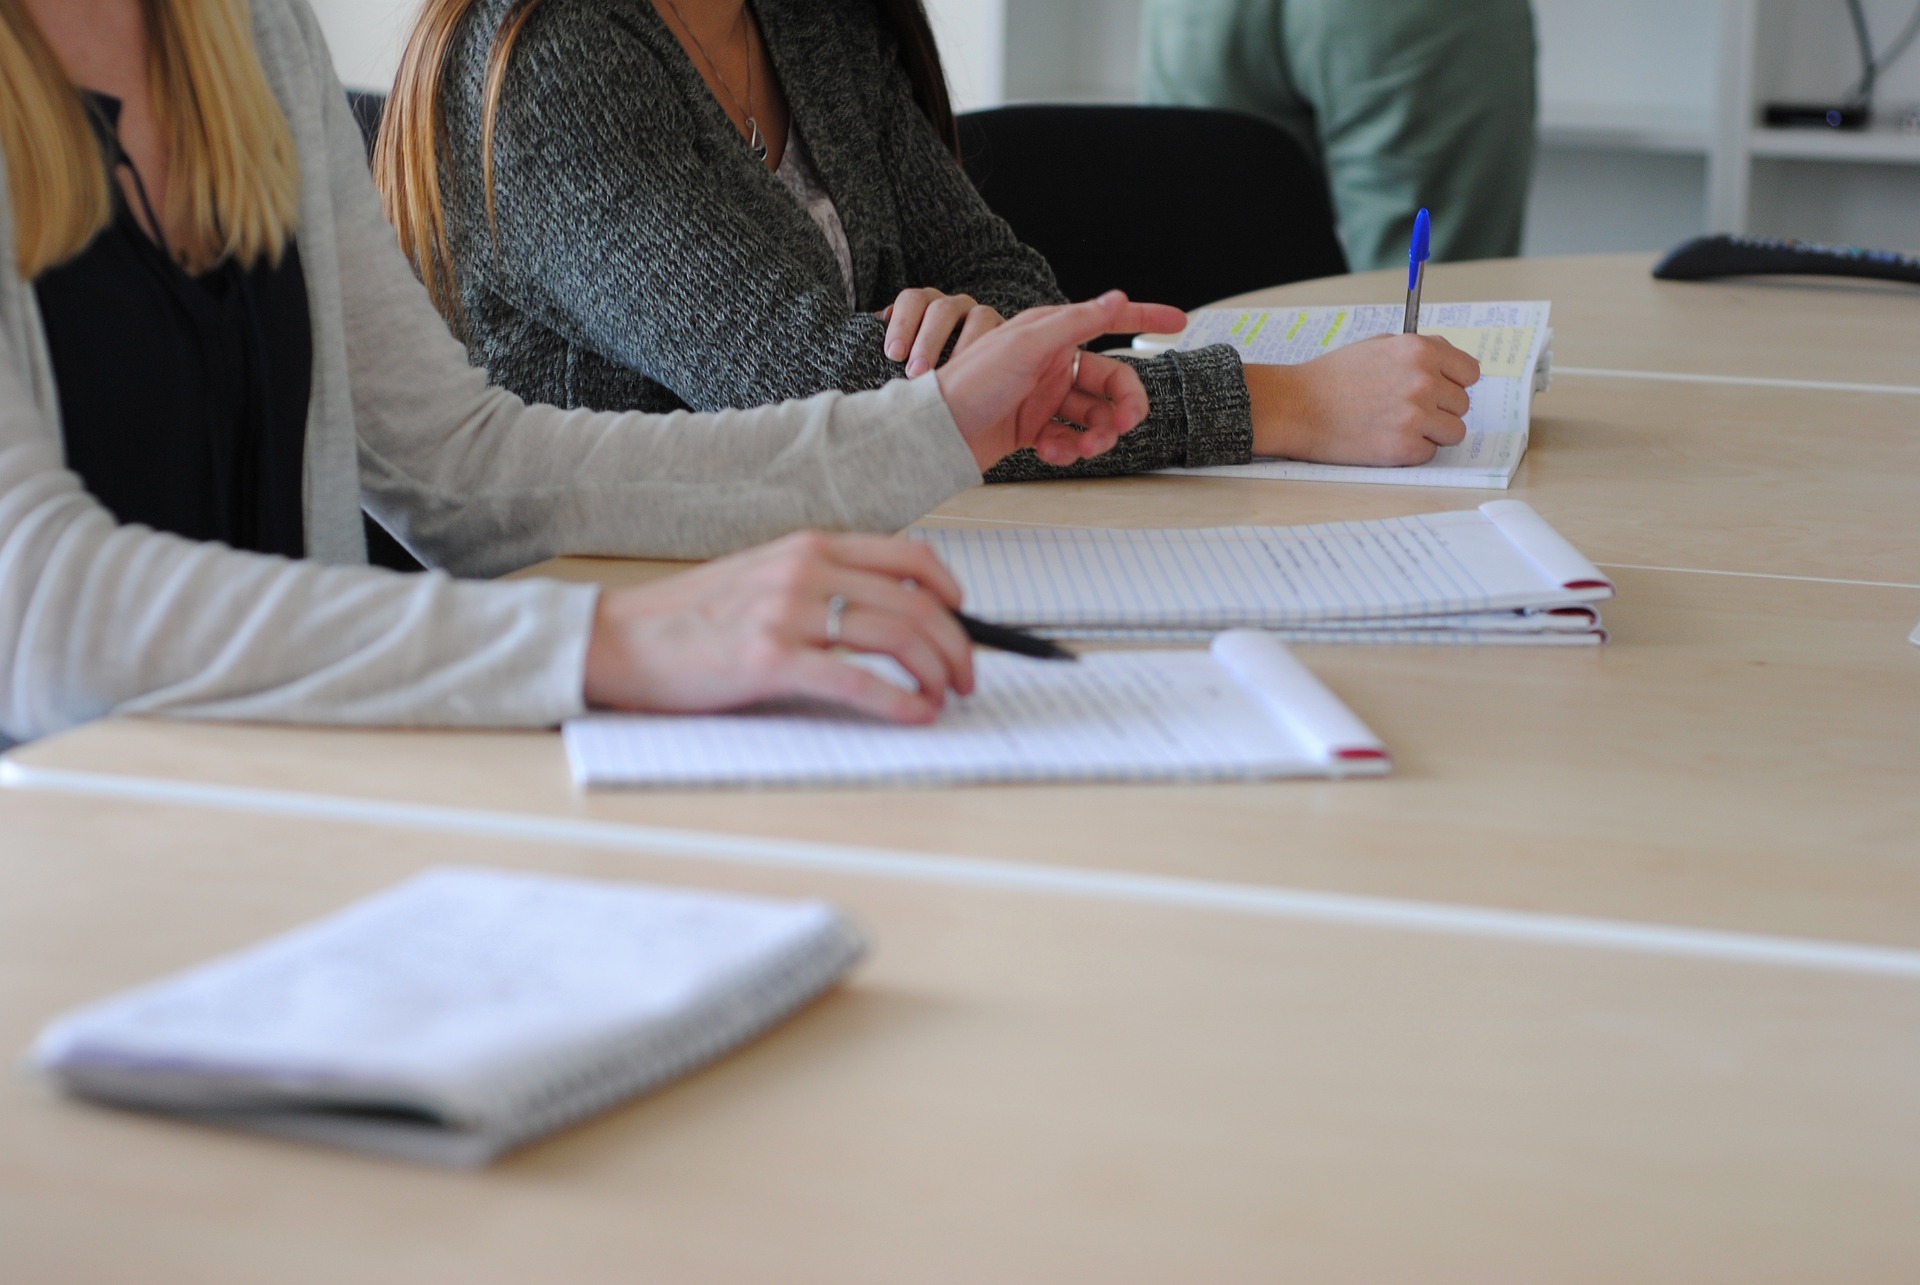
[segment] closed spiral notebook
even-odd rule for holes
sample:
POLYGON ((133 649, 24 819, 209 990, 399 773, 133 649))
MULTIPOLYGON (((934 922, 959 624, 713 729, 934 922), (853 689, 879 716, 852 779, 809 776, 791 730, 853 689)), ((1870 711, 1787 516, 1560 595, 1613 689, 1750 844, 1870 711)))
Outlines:
POLYGON ((432 1164, 471 1167, 677 1078, 760 1034, 843 977, 863 952, 858 932, 829 906, 477 869, 440 868, 269 941, 65 1016, 44 1030, 30 1057, 35 1070, 69 1093, 108 1103, 432 1164))
POLYGON ((1471 509, 1375 520, 1293 526, 1144 529, 1015 527, 916 527, 908 533, 934 548, 961 583, 971 612, 1007 625, 1083 637, 1174 637, 1164 631, 1276 630, 1298 640, 1438 640, 1441 633, 1557 641, 1576 636, 1593 643, 1604 637, 1591 604, 1613 596, 1613 584, 1527 503, 1501 499, 1471 509))

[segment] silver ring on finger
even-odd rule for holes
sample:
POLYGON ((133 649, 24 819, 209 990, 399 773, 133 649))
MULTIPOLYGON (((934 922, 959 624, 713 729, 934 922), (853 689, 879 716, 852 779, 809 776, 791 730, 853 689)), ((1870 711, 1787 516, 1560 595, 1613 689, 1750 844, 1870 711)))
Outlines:
POLYGON ((1083 355, 1083 349, 1076 348, 1073 352, 1070 374, 1070 385, 1076 385, 1083 355))
POLYGON ((847 600, 843 595, 836 594, 828 598, 825 631, 826 642, 828 646, 837 646, 841 643, 844 617, 848 605, 847 600))

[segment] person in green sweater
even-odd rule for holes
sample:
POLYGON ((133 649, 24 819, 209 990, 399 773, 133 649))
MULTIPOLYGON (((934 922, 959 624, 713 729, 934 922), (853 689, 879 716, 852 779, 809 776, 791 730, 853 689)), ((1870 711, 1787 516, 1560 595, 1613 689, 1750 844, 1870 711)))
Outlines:
POLYGON ((1274 120, 1325 165, 1349 262, 1356 271, 1387 267, 1404 260, 1415 212, 1424 205, 1433 212, 1433 259, 1456 260, 1512 256, 1519 252, 1535 145, 1535 36, 1529 0, 1144 0, 1141 53, 1142 95, 1148 103, 1236 109, 1274 120))

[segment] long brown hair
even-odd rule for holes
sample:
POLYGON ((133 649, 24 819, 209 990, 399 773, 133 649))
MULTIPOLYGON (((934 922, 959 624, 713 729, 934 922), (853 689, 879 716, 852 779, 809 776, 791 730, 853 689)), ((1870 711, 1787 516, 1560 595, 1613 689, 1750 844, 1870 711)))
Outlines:
POLYGON ((960 141, 945 74, 923 0, 874 0, 883 20, 892 29, 900 43, 901 58, 914 89, 916 100, 947 150, 958 160, 960 153, 960 141))
MULTIPOLYGON (((447 157, 441 97, 449 54, 459 26, 480 0, 425 0, 410 32, 380 127, 373 167, 388 219, 397 230, 400 244, 442 315, 460 332, 464 328, 444 210, 441 176, 447 157)), ((922 0, 871 0, 882 22, 894 32, 917 102, 948 151, 959 157, 958 131, 938 50, 922 0)), ((489 227, 495 224, 493 144, 500 100, 513 47, 541 0, 512 0, 490 44, 482 98, 481 180, 489 227)))
MULTIPOLYGON (((176 248, 197 268, 231 257, 247 265, 263 257, 277 263, 298 221, 299 163, 286 121, 264 78, 242 0, 143 0, 155 110, 169 150, 170 178, 162 219, 185 232, 176 248)), ((28 279, 78 254, 110 220, 112 207, 105 166, 78 94, 21 0, 0 0, 0 147, 4 148, 15 228, 12 252, 17 270, 28 279)))

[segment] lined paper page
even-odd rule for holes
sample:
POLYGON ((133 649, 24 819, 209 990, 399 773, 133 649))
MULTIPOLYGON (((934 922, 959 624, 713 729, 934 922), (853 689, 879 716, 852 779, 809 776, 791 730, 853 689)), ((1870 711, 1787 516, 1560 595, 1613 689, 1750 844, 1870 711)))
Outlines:
MULTIPOLYGON (((1482 379, 1470 389, 1464 441, 1441 449, 1425 464, 1400 468, 1331 465, 1281 459, 1257 459, 1245 465, 1166 470, 1204 475, 1432 486, 1506 488, 1527 447, 1534 373, 1548 340, 1550 307, 1547 301, 1426 304, 1421 309, 1421 333, 1444 337, 1482 362, 1482 379)), ((1381 304, 1344 307, 1204 309, 1193 312, 1178 345, 1182 351, 1226 342, 1246 361, 1267 364, 1297 364, 1361 340, 1400 332, 1405 317, 1403 304, 1381 304)))
POLYGON ((1504 530, 1479 509, 1382 520, 1302 526, 1132 530, 1041 528, 915 528, 909 533, 933 545, 963 584, 969 611, 988 620, 1025 627, 1100 628, 1269 628, 1576 604, 1609 597, 1612 588, 1570 589, 1548 578, 1540 561, 1515 545, 1504 530))
POLYGON ((975 695, 953 699, 933 727, 899 727, 837 711, 776 709, 715 716, 595 716, 567 722, 563 732, 576 781, 584 785, 699 786, 761 784, 913 784, 1106 780, 1234 779, 1324 773, 1331 767, 1316 745, 1299 740, 1205 651, 1097 653, 1068 664, 995 653, 977 654, 975 695))

